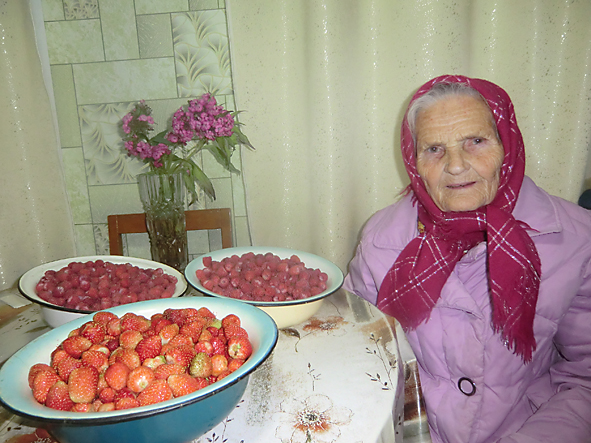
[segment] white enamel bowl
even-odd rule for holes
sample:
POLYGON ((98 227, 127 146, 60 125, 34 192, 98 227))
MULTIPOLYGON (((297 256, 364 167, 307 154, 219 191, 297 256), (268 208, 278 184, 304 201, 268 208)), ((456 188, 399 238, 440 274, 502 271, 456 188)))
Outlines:
POLYGON ((339 289, 343 282, 343 273, 335 264, 323 258, 311 253, 286 248, 270 247, 238 247, 219 250, 199 257, 190 262, 185 270, 185 276, 189 284, 202 293, 215 297, 228 298, 205 288, 196 276, 196 271, 205 267, 203 261, 204 257, 211 257, 215 262, 234 255, 241 256, 246 253, 262 254, 271 253, 282 259, 297 255, 307 268, 319 269, 328 275, 327 286, 326 290, 319 294, 308 298, 289 301, 266 302, 260 301, 241 301, 257 307, 268 313, 276 323, 279 329, 290 327, 303 322, 315 314, 320 308, 325 298, 339 289))
POLYGON ((162 268, 165 273, 177 277, 177 282, 176 287, 173 297, 178 297, 184 294, 187 288, 187 284, 183 275, 172 267, 153 261, 138 258, 123 256, 110 255, 106 256, 92 256, 76 257, 54 261, 40 265, 26 272, 19 280, 19 289, 22 295, 31 301, 40 305, 43 318, 48 325, 54 328, 92 312, 90 311, 73 309, 57 305, 41 299, 36 293, 36 285, 47 270, 59 270, 67 266, 73 262, 80 262, 84 263, 90 261, 102 260, 116 264, 124 264, 128 263, 143 269, 155 269, 162 268))
POLYGON ((151 300, 123 305, 107 310, 121 317, 128 311, 149 318, 154 314, 163 312, 168 308, 207 308, 220 319, 232 313, 240 318, 242 327, 247 331, 253 350, 248 360, 239 368, 221 380, 193 393, 156 404, 130 409, 107 412, 77 413, 54 410, 36 402, 28 385, 28 370, 34 363, 49 363, 51 352, 67 337, 69 332, 92 319, 92 314, 78 319, 50 331, 31 342, 8 359, 0 369, 0 404, 11 412, 34 421, 50 432, 55 439, 63 443, 99 443, 112 442, 173 443, 190 442, 212 429, 232 412, 242 397, 247 386, 249 377, 269 356, 276 345, 278 333, 273 320, 265 313, 249 305, 230 299, 218 299, 206 297, 184 297, 180 298, 151 300))

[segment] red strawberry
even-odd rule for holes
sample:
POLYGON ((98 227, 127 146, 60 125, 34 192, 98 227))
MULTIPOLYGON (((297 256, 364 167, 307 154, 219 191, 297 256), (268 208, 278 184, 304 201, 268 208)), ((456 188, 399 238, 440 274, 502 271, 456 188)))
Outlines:
POLYGON ((230 314, 226 316, 221 320, 222 326, 222 327, 226 328, 229 324, 235 325, 239 327, 241 326, 241 322, 239 317, 234 314, 230 314))
POLYGON ((213 346, 209 340, 202 340, 198 341, 194 348, 197 353, 201 353, 201 352, 205 353, 209 356, 212 356, 214 351, 213 346))
POLYGON ((115 404, 115 410, 129 409, 139 407, 140 405, 139 401, 135 398, 122 398, 116 401, 115 404))
POLYGON ((248 338, 244 337, 232 337, 228 342, 228 348, 227 352, 231 358, 235 358, 245 360, 251 355, 252 351, 252 346, 248 338))
POLYGON ((135 368, 141 365, 140 358, 136 351, 132 349, 122 348, 118 348, 118 352, 114 352, 111 356, 115 355, 114 360, 116 362, 120 362, 126 364, 130 370, 135 368))
POLYGON ((153 331, 157 334, 159 334, 162 329, 167 326, 173 324, 173 322, 162 315, 163 316, 159 317, 152 316, 151 320, 152 324, 151 327, 153 331))
POLYGON ((110 320, 106 327, 106 333, 111 336, 114 337, 118 337, 122 331, 121 323, 121 319, 117 318, 113 318, 115 319, 110 320))
POLYGON ((206 378, 212 375, 212 363, 211 359, 208 354, 201 352, 196 355, 192 360, 189 367, 189 373, 194 377, 206 378))
POLYGON ((119 347, 119 342, 118 337, 107 336, 102 344, 108 349, 109 353, 112 352, 119 347))
POLYGON ((127 382, 127 386, 132 392, 137 393, 142 391, 155 379, 155 375, 153 370, 145 366, 139 366, 131 371, 128 377, 127 382))
POLYGON ((224 342, 218 337, 213 337, 210 342, 212 346, 213 350, 213 355, 225 355, 226 353, 226 346, 224 342))
POLYGON ((179 333, 179 327, 176 323, 172 323, 170 324, 165 326, 161 328, 158 335, 159 335, 161 339, 163 344, 167 343, 179 333))
POLYGON ((183 345, 181 346, 177 346, 172 348, 166 352, 165 356, 167 363, 175 363, 180 365, 184 367, 188 366, 191 361, 195 355, 196 352, 192 346, 183 345))
POLYGON ((54 368, 46 364, 42 363, 37 363, 32 366, 29 370, 28 377, 28 383, 30 388, 32 389, 33 387, 33 382, 35 377, 39 372, 46 371, 55 372, 54 368))
POLYGON ((223 327, 223 332, 226 338, 229 339, 233 337, 247 337, 248 339, 248 334, 246 330, 243 328, 239 326, 233 324, 229 324, 223 327))
POLYGON ((102 324, 106 326, 111 320, 119 318, 116 315, 110 312, 101 311, 94 314, 93 319, 94 322, 102 324))
POLYGON ((180 334, 190 337, 195 344, 198 340, 205 326, 205 321, 199 319, 186 324, 180 329, 180 334))
POLYGON ((58 364, 57 371, 58 374, 62 380, 62 381, 67 382, 70 375, 73 370, 79 368, 83 366, 81 360, 73 358, 74 357, 67 356, 58 364))
POLYGON ((170 375, 177 374, 181 374, 186 372, 186 368, 178 364, 164 364, 159 366, 154 369, 155 378, 160 379, 166 380, 170 375))
POLYGON ((138 395, 137 399, 141 406, 149 405, 172 399, 173 395, 172 391, 168 384, 165 380, 156 379, 146 388, 138 395))
POLYGON ((89 322, 85 324, 80 328, 80 335, 90 340, 93 344, 97 344, 102 342, 106 334, 105 330, 105 326, 101 323, 95 322, 89 322))
POLYGON ((91 366, 89 367, 83 367, 73 370, 68 379, 68 389, 71 400, 75 403, 89 403, 93 401, 97 394, 97 389, 99 378, 99 374, 96 368, 91 366))
POLYGON ((230 372, 234 372, 236 370, 244 364, 245 360, 237 359, 230 359, 228 362, 228 369, 230 372))
POLYGON ((142 363, 142 365, 150 368, 154 370, 155 369, 159 366, 163 365, 166 363, 166 359, 163 355, 159 355, 153 358, 149 358, 145 359, 142 363))
POLYGON ((105 379, 108 384, 112 388, 117 391, 124 388, 127 383, 127 378, 129 374, 130 370, 128 366, 124 364, 119 362, 115 362, 109 366, 105 372, 105 379))
POLYGON ((136 398, 136 394, 127 387, 125 387, 120 390, 117 391, 115 395, 115 403, 119 400, 123 398, 131 398, 135 399, 136 398))
POLYGON ((59 376, 55 372, 49 371, 39 371, 36 375, 33 381, 32 393, 36 401, 44 405, 49 391, 52 386, 59 381, 61 381, 59 376))
POLYGON ((94 350, 89 350, 82 353, 81 360, 84 366, 91 366, 97 369, 98 372, 101 373, 105 371, 109 365, 107 355, 102 352, 94 350))
POLYGON ((65 357, 69 357, 69 354, 62 348, 60 347, 56 349, 51 353, 51 365, 53 368, 57 370, 57 367, 61 360, 65 358, 65 357))
POLYGON ((199 315, 203 317, 214 319, 216 318, 214 314, 207 308, 205 307, 201 307, 198 311, 199 315))
POLYGON ((153 358, 157 357, 160 353, 162 348, 162 341, 159 335, 155 335, 143 339, 138 343, 135 349, 142 363, 149 358, 153 358))
POLYGON ((91 412, 95 412, 94 407, 92 403, 75 403, 73 407, 69 410, 72 412, 79 412, 84 413, 91 412))
POLYGON ((122 331, 129 330, 135 330, 141 332, 147 331, 151 325, 150 320, 142 316, 131 313, 126 313, 121 319, 121 325, 122 331))
POLYGON ((60 380, 53 385, 48 392, 47 397, 45 404, 46 406, 56 410, 69 411, 74 406, 74 402, 70 399, 68 386, 65 382, 60 380))
POLYGON ((212 375, 217 376, 228 370, 228 361, 224 355, 216 354, 211 357, 212 371, 212 375))
POLYGON ((104 344, 100 343, 102 344, 93 344, 89 349, 89 351, 96 351, 104 353, 107 356, 109 356, 111 352, 108 347, 104 344))
POLYGON ((99 412, 105 412, 114 411, 115 409, 115 403, 111 403, 104 403, 99 406, 96 410, 99 412))
POLYGON ((201 386, 197 379, 185 373, 186 374, 173 374, 168 377, 167 382, 171 389, 174 397, 178 397, 189 394, 198 390, 201 386))
POLYGON ((168 343, 170 345, 175 347, 180 346, 193 346, 193 341, 190 336, 184 335, 179 333, 179 334, 172 338, 168 343))
POLYGON ((197 341, 209 341, 214 337, 208 329, 204 329, 199 337, 199 340, 197 341))
POLYGON ((104 403, 114 402, 116 392, 113 388, 109 387, 105 387, 107 388, 101 389, 98 393, 98 398, 104 403))
POLYGON ((137 345, 143 338, 142 333, 136 330, 124 330, 119 336, 119 343, 122 347, 130 349, 134 349, 137 345))
POLYGON ((76 358, 80 358, 82 353, 87 350, 91 347, 93 343, 88 339, 82 336, 77 335, 77 336, 68 337, 62 342, 62 346, 65 351, 72 357, 76 358))

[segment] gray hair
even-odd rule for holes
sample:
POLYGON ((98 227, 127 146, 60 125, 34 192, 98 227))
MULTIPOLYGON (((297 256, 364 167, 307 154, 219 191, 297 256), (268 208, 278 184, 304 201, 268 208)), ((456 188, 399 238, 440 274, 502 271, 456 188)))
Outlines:
MULTIPOLYGON (((407 113, 407 120, 415 145, 417 137, 416 130, 416 123, 419 113, 439 101, 447 98, 451 96, 470 96, 481 99, 486 103, 486 101, 478 91, 465 83, 449 83, 444 82, 436 84, 427 92, 410 104, 407 113)), ((492 111, 491 116, 492 119, 492 111)))

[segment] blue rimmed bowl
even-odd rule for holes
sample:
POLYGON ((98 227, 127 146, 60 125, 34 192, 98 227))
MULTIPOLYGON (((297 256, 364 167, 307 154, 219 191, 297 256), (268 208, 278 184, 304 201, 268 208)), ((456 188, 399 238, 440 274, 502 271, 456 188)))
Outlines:
POLYGON ((86 413, 66 412, 51 409, 36 402, 28 385, 28 370, 34 363, 49 363, 51 352, 67 337, 69 332, 90 320, 92 315, 77 319, 50 331, 31 342, 8 359, 0 370, 0 403, 8 410, 18 415, 38 422, 38 426, 47 429, 54 438, 62 443, 95 443, 131 441, 146 443, 175 443, 190 442, 212 429, 231 413, 242 397, 247 386, 249 377, 270 355, 277 342, 277 327, 270 316, 258 308, 234 300, 199 297, 185 297, 181 298, 153 300, 124 305, 106 310, 120 316, 128 312, 149 317, 170 308, 177 309, 191 307, 195 308, 206 307, 220 319, 229 314, 235 314, 241 319, 242 327, 248 332, 253 348, 252 356, 239 368, 223 379, 191 394, 152 405, 119 411, 86 413))
POLYGON ((273 319, 279 329, 285 328, 299 324, 313 316, 320 308, 325 298, 335 292, 342 286, 344 278, 341 270, 333 263, 317 255, 307 252, 287 248, 273 247, 255 247, 249 246, 221 249, 198 257, 190 262, 185 269, 185 277, 188 283, 202 293, 222 299, 231 299, 207 289, 201 283, 196 274, 197 270, 205 268, 204 257, 210 257, 214 261, 220 262, 225 258, 235 255, 239 257, 247 253, 262 254, 271 253, 282 259, 289 258, 293 255, 297 255, 307 268, 318 269, 327 274, 328 278, 326 282, 327 286, 323 292, 307 298, 285 301, 268 302, 264 301, 239 301, 255 306, 268 313, 273 319))

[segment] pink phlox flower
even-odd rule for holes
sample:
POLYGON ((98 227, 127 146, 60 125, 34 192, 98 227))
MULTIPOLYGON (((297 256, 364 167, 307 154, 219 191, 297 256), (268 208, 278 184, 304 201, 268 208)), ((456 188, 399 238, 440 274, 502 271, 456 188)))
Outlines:
POLYGON ((143 114, 138 117, 138 119, 139 121, 146 122, 150 124, 155 124, 152 116, 151 116, 143 114))
POLYGON ((127 113, 122 119, 123 123, 123 129, 126 134, 129 134, 131 131, 129 124, 133 119, 133 117, 131 113, 127 113))
POLYGON ((138 154, 141 159, 144 159, 152 157, 152 148, 149 143, 148 143, 144 141, 139 141, 136 146, 136 150, 138 154))
POLYGON ((168 146, 162 143, 160 143, 157 145, 152 147, 152 151, 151 156, 155 161, 161 160, 159 159, 164 155, 170 154, 171 152, 168 146))

